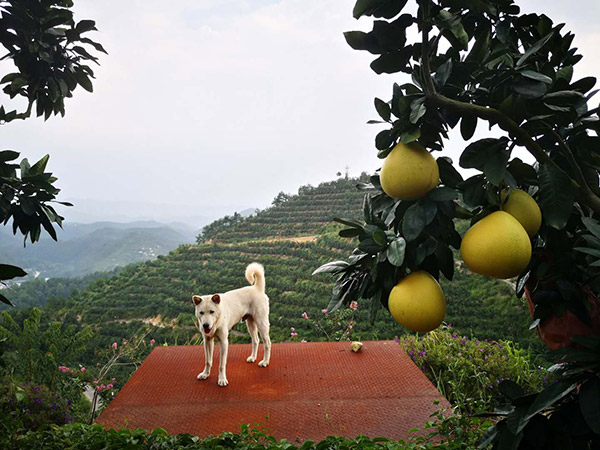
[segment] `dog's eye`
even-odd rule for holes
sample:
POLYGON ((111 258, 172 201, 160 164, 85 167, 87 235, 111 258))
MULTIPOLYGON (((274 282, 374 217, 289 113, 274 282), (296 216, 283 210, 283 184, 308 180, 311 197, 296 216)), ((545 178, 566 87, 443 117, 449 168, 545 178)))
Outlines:
POLYGON ((204 312, 200 312, 201 315, 204 315, 204 312))
POLYGON ((210 314, 214 314, 214 310, 213 312, 211 309, 210 314))

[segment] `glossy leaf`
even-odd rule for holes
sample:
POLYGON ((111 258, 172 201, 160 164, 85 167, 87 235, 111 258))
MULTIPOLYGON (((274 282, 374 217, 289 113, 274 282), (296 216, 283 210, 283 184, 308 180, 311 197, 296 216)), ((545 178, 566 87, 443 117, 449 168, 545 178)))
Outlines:
POLYGON ((399 267, 404 263, 405 256, 406 242, 403 237, 398 237, 391 242, 388 247, 386 253, 388 261, 393 265, 399 267))
POLYGON ((574 199, 572 188, 571 180, 565 172, 554 166, 541 165, 539 172, 540 194, 540 205, 545 223, 554 228, 559 230, 565 227, 573 209, 574 199))
POLYGON ((426 218, 425 213, 422 208, 417 202, 407 209, 404 215, 402 225, 402 230, 404 238, 409 242, 417 238, 423 230, 426 224, 426 218))
POLYGON ((580 406, 581 412, 587 424, 594 433, 600 434, 600 381, 597 376, 593 376, 593 377, 584 382, 581 386, 580 395, 580 406))

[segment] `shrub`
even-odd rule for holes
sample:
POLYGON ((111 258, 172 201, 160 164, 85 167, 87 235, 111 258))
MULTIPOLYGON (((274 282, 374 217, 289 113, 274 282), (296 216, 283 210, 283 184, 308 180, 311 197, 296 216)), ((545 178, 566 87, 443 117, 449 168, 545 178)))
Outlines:
MULTIPOLYGON (((83 449, 117 449, 126 448, 130 450, 240 449, 251 450, 344 450, 357 449, 424 450, 428 449, 447 450, 465 450, 475 448, 479 434, 491 424, 481 423, 476 419, 457 416, 446 417, 440 412, 432 417, 431 421, 425 424, 426 435, 410 438, 408 442, 400 441, 393 441, 383 438, 370 438, 362 436, 353 439, 331 436, 318 443, 307 441, 298 446, 285 441, 279 441, 258 429, 244 425, 239 433, 226 432, 216 437, 209 437, 202 439, 188 435, 169 435, 165 430, 157 429, 149 433, 144 430, 106 430, 100 425, 71 424, 64 426, 53 426, 51 430, 29 432, 11 444, 5 444, 6 450, 36 450, 40 448, 47 450, 70 448, 83 449)), ((0 444, 4 443, 0 435, 0 444)))
POLYGON ((483 341, 466 338, 455 333, 449 325, 422 336, 415 335, 405 336, 398 340, 410 357, 440 391, 452 404, 467 405, 467 412, 473 412, 474 407, 490 410, 502 403, 503 397, 497 389, 498 384, 503 380, 510 379, 517 382, 528 392, 536 392, 551 381, 549 371, 533 365, 526 351, 509 341, 483 341))
POLYGON ((70 400, 65 398, 58 393, 50 390, 46 385, 31 383, 19 383, 10 379, 0 384, 0 423, 6 433, 7 437, 15 435, 23 430, 36 430, 46 428, 52 424, 62 425, 69 423, 73 420, 73 406, 70 400))

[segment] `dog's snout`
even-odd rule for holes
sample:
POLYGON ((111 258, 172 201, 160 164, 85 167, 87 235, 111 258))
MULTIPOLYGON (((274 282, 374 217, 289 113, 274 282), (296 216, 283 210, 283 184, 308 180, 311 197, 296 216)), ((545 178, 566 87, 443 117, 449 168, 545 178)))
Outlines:
POLYGON ((203 326, 204 330, 208 331, 210 329, 210 325, 206 323, 204 323, 203 326))

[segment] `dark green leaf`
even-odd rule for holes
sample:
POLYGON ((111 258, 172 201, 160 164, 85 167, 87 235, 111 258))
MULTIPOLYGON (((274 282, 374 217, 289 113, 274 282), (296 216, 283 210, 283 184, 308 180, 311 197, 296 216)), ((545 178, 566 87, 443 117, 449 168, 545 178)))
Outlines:
POLYGON ((525 392, 518 384, 511 380, 502 380, 498 386, 498 390, 510 400, 512 401, 525 395, 525 392))
POLYGON ((350 266, 346 261, 334 261, 325 264, 316 269, 312 274, 313 275, 320 273, 340 273, 350 266))
POLYGON ((388 261, 393 265, 399 267, 403 264, 405 256, 406 242, 403 237, 398 237, 391 242, 388 247, 386 252, 388 261))
POLYGON ((391 74, 407 70, 407 66, 412 54, 412 46, 407 46, 398 51, 383 54, 372 62, 370 66, 375 73, 379 74, 386 73, 391 74))
POLYGON ((553 82, 552 78, 549 77, 538 72, 537 72, 530 70, 525 70, 519 73, 521 74, 521 75, 527 78, 538 81, 548 84, 552 84, 553 82))
POLYGON ((590 217, 582 217, 581 220, 590 233, 591 233, 599 239, 600 239, 600 224, 597 220, 590 217))
POLYGON ((426 107, 424 103, 424 97, 416 100, 411 103, 411 107, 410 122, 415 124, 425 115, 426 111, 426 107))
POLYGON ((454 257, 452 251, 449 246, 442 242, 443 241, 439 241, 435 252, 440 270, 448 280, 452 280, 454 272, 454 257))
POLYGON ((407 144, 408 144, 415 141, 421 137, 421 132, 420 128, 415 128, 401 134, 401 135, 400 139, 402 143, 407 144))
POLYGON ((537 414, 541 412, 561 399, 573 391, 577 387, 577 383, 572 383, 568 381, 559 381, 559 382, 552 384, 544 389, 540 394, 538 394, 534 401, 528 409, 522 421, 516 430, 517 433, 521 432, 525 427, 530 419, 537 414))
POLYGON ((461 121, 460 128, 461 134, 464 140, 466 141, 470 140, 473 136, 476 130, 477 122, 477 116, 471 115, 463 116, 461 121))
POLYGON ((377 230, 372 233, 372 239, 379 245, 385 247, 387 244, 387 237, 384 231, 382 230, 377 230))
POLYGON ((4 295, 0 294, 0 302, 1 302, 9 306, 13 306, 14 308, 14 304, 7 298, 4 295))
POLYGON ((378 133, 375 140, 376 148, 379 150, 384 150, 388 149, 393 145, 395 141, 392 135, 391 130, 383 130, 378 133))
POLYGON ((353 10, 353 18, 358 19, 364 15, 369 16, 382 17, 390 19, 399 14, 408 1, 406 0, 357 0, 353 10))
POLYGON ((426 258, 435 252, 438 244, 437 240, 433 236, 428 236, 425 241, 418 245, 416 252, 416 260, 415 262, 417 266, 420 266, 425 259, 426 258))
POLYGON ((535 99, 543 97, 547 93, 548 87, 544 82, 531 80, 527 79, 525 79, 514 82, 512 86, 513 91, 527 99, 535 99))
POLYGON ((450 12, 442 9, 439 13, 439 18, 441 19, 440 26, 444 28, 448 28, 457 41, 450 43, 454 46, 456 43, 462 51, 468 48, 469 37, 464 28, 461 22, 460 17, 450 12))
POLYGON ((543 46, 547 44, 554 35, 554 30, 531 46, 520 58, 516 64, 517 69, 526 62, 531 56, 539 51, 543 46))
POLYGON ((483 170, 485 164, 489 156, 490 152, 494 151, 498 148, 502 149, 506 147, 506 141, 504 140, 492 138, 486 138, 477 141, 467 146, 461 155, 459 161, 460 166, 464 168, 475 168, 481 170, 483 170))
POLYGON ((0 162, 6 162, 11 161, 17 159, 20 155, 20 153, 15 151, 9 150, 2 150, 4 151, 0 151, 0 162))
POLYGON ((355 220, 345 219, 336 217, 332 220, 341 224, 345 225, 362 230, 363 228, 363 223, 360 222, 355 220))
POLYGON ((346 229, 340 230, 338 234, 339 234, 340 237, 349 238, 355 237, 360 235, 361 234, 361 230, 356 228, 349 228, 351 229, 346 229))
POLYGON ((559 230, 565 227, 571 214, 574 202, 574 195, 570 177, 564 171, 557 167, 553 166, 541 165, 539 171, 540 195, 540 205, 545 223, 554 228, 559 230))
POLYGON ((494 186, 499 186, 504 178, 508 161, 510 156, 510 152, 499 147, 496 147, 496 151, 489 151, 487 160, 485 161, 483 170, 486 177, 494 186))
POLYGON ((34 176, 42 174, 45 171, 47 163, 49 159, 49 155, 47 154, 32 166, 29 171, 29 176, 34 176))
POLYGON ((437 161, 441 182, 445 185, 454 188, 460 183, 464 181, 462 177, 458 171, 454 167, 451 160, 446 157, 441 157, 437 159, 437 161))
POLYGON ((427 198, 433 201, 437 202, 441 202, 453 200, 459 198, 459 194, 456 190, 449 187, 442 186, 444 187, 438 187, 432 190, 427 194, 427 198))
POLYGON ((408 242, 412 241, 418 237, 426 225, 426 217, 423 208, 417 203, 409 207, 405 212, 402 223, 402 231, 405 238, 408 242))
POLYGON ((391 110, 389 104, 383 101, 378 98, 375 98, 375 107, 378 113, 383 120, 388 121, 390 120, 391 112, 391 110))
POLYGON ((23 277, 28 274, 21 268, 16 266, 4 264, 0 264, 0 280, 7 280, 12 279, 18 277, 23 277))
POLYGON ((582 383, 579 395, 581 412, 587 424, 594 433, 600 434, 600 381, 596 375, 582 383))

